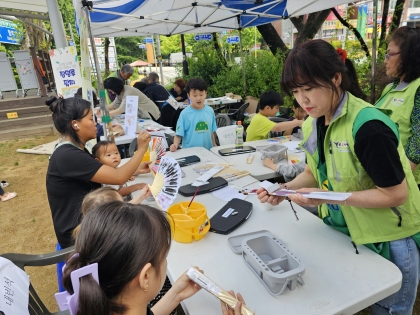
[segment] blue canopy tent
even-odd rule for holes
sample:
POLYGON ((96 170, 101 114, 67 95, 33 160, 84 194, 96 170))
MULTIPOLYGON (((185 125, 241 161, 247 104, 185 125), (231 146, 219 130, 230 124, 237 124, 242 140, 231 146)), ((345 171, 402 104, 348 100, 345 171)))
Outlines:
MULTIPOLYGON (((174 34, 219 32, 227 30, 236 30, 269 23, 278 20, 318 11, 348 2, 344 0, 222 0, 218 1, 212 0, 195 1, 191 0, 93 0, 93 9, 90 13, 92 34, 96 37, 162 35, 170 36, 174 34)), ((75 4, 81 0, 73 0, 75 4)))
MULTIPOLYGON (((159 34, 164 35, 218 32, 226 30, 232 30, 265 24, 278 20, 318 11, 348 2, 348 0, 245 0, 223 0, 219 1, 211 0, 194 1, 190 0, 92 0, 94 12, 90 12, 91 22, 91 28, 94 36, 100 37, 117 36, 133 36, 159 34)), ((81 0, 72 0, 76 2, 81 0)))
MULTIPOLYGON (((175 34, 219 32, 229 30, 240 30, 246 27, 262 25, 278 20, 319 11, 349 2, 346 0, 222 0, 218 1, 212 0, 96 0, 89 1, 81 0, 73 0, 77 17, 81 15, 81 10, 87 11, 88 4, 94 7, 89 11, 90 21, 87 22, 92 42, 94 37, 142 36, 153 35, 165 35, 170 36, 175 34)), ((98 78, 98 88, 102 96, 103 85, 100 71, 97 71, 98 78)), ((246 91, 246 81, 244 69, 244 91, 246 91)), ((158 55, 160 54, 159 40, 157 41, 158 55)), ((96 55, 94 63, 98 64, 96 55)), ((161 78, 162 74, 161 62, 159 62, 161 70, 161 78)), ((106 102, 101 98, 101 104, 106 102)), ((106 107, 103 112, 107 113, 106 107)))

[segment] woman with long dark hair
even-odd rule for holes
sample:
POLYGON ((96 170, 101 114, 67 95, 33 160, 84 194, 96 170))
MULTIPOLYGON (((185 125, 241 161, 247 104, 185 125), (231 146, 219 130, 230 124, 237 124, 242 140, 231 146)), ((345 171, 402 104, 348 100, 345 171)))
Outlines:
MULTIPOLYGON (((318 206, 320 218, 329 226, 350 236, 357 253, 357 245, 364 245, 393 262, 402 272, 402 287, 398 292, 382 300, 371 306, 371 314, 411 314, 416 296, 416 292, 419 279, 420 262, 418 244, 420 244, 420 195, 400 138, 397 125, 383 112, 353 95, 346 67, 333 47, 323 40, 313 40, 298 45, 291 51, 285 61, 281 81, 281 86, 284 92, 293 95, 309 116, 302 126, 304 137, 301 146, 306 153, 307 164, 304 171, 286 185, 288 189, 298 190, 298 194, 288 196, 292 201, 302 206, 309 207, 318 206), (324 190, 352 193, 345 201, 312 199, 306 198, 299 193, 324 190)), ((276 205, 285 199, 268 195, 264 189, 258 191, 260 201, 276 205)))
POLYGON ((143 132, 138 138, 138 151, 128 162, 119 168, 107 166, 94 159, 85 147, 86 142, 96 138, 96 124, 93 115, 90 102, 79 98, 69 98, 65 99, 53 97, 45 101, 52 112, 52 117, 55 127, 63 137, 63 141, 58 144, 50 158, 46 179, 46 187, 56 235, 61 248, 66 248, 73 244, 72 235, 74 228, 80 224, 81 216, 80 209, 84 196, 91 191, 101 187, 101 184, 109 184, 120 185, 125 184, 135 172, 144 173, 149 171, 147 164, 140 164, 144 154, 147 150, 151 135, 143 132))

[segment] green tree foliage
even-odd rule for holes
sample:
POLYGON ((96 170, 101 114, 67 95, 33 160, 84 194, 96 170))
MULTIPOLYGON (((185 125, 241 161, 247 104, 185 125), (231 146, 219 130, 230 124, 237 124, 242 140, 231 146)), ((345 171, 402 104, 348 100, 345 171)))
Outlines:
POLYGON ((76 29, 75 16, 75 12, 74 7, 72 3, 72 1, 64 0, 58 0, 59 9, 60 9, 63 19, 66 35, 70 36, 70 32, 69 23, 74 37, 76 47, 78 52, 80 52, 80 42, 78 34, 76 29))
POLYGON ((129 63, 131 63, 139 59, 143 59, 147 58, 145 49, 140 49, 138 44, 143 42, 143 37, 116 37, 115 40, 116 49, 117 51, 118 63, 120 66, 129 63))
MULTIPOLYGON (((235 63, 226 68, 221 66, 220 62, 214 50, 206 50, 202 50, 194 53, 192 58, 188 58, 190 75, 182 77, 186 80, 196 77, 202 77, 209 85, 208 94, 212 97, 216 97, 224 95, 228 92, 240 95, 244 98, 246 97, 243 90, 243 78, 242 65, 235 63)), ((244 59, 247 87, 247 95, 258 97, 265 91, 270 90, 274 90, 280 92, 280 78, 285 56, 281 51, 274 56, 269 50, 258 51, 256 58, 253 53, 247 54, 244 59)), ((291 99, 285 96, 285 102, 286 106, 291 106, 291 99)))

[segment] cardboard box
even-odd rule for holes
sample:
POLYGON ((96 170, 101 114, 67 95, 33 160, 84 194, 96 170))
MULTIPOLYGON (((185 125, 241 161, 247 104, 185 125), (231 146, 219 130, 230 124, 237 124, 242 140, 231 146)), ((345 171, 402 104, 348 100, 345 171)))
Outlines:
POLYGON ((245 102, 249 102, 249 105, 246 110, 246 113, 253 114, 255 115, 259 100, 258 99, 258 98, 251 96, 246 96, 245 102))

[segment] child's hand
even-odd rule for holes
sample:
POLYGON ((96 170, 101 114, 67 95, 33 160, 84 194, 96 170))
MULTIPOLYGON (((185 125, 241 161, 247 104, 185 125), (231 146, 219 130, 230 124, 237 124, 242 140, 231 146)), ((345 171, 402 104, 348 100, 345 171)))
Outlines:
POLYGON ((134 175, 145 174, 150 172, 149 164, 152 162, 144 162, 142 163, 141 163, 135 172, 134 175))
POLYGON ((274 163, 272 158, 267 157, 267 158, 264 159, 263 164, 264 166, 269 167, 273 165, 275 165, 275 163, 274 163))
POLYGON ((129 181, 132 181, 136 178, 133 176, 129 178, 129 181))
POLYGON ((267 158, 264 159, 263 164, 265 166, 275 171, 277 171, 277 166, 273 161, 273 159, 267 157, 267 158))
POLYGON ((304 122, 304 120, 302 120, 294 119, 293 122, 295 122, 297 127, 302 127, 302 126, 304 122))
MULTIPOLYGON (((187 272, 184 272, 175 282, 172 287, 173 293, 175 296, 176 300, 180 302, 190 297, 196 293, 201 289, 201 287, 190 279, 187 275, 187 272)), ((204 273, 202 270, 195 266, 194 268, 198 270, 199 272, 204 273)))
POLYGON ((234 310, 230 309, 225 303, 221 301, 222 313, 224 315, 241 315, 241 311, 242 305, 245 305, 245 302, 241 294, 239 292, 235 297, 235 294, 233 290, 229 291, 229 294, 236 298, 238 301, 238 302, 235 307, 234 310))
POLYGON ((151 193, 147 184, 142 183, 136 185, 142 186, 140 193, 129 202, 129 203, 136 204, 140 204, 147 198, 151 195, 151 193))
POLYGON ((170 147, 170 151, 173 152, 175 152, 178 148, 179 147, 175 144, 172 144, 170 147))

